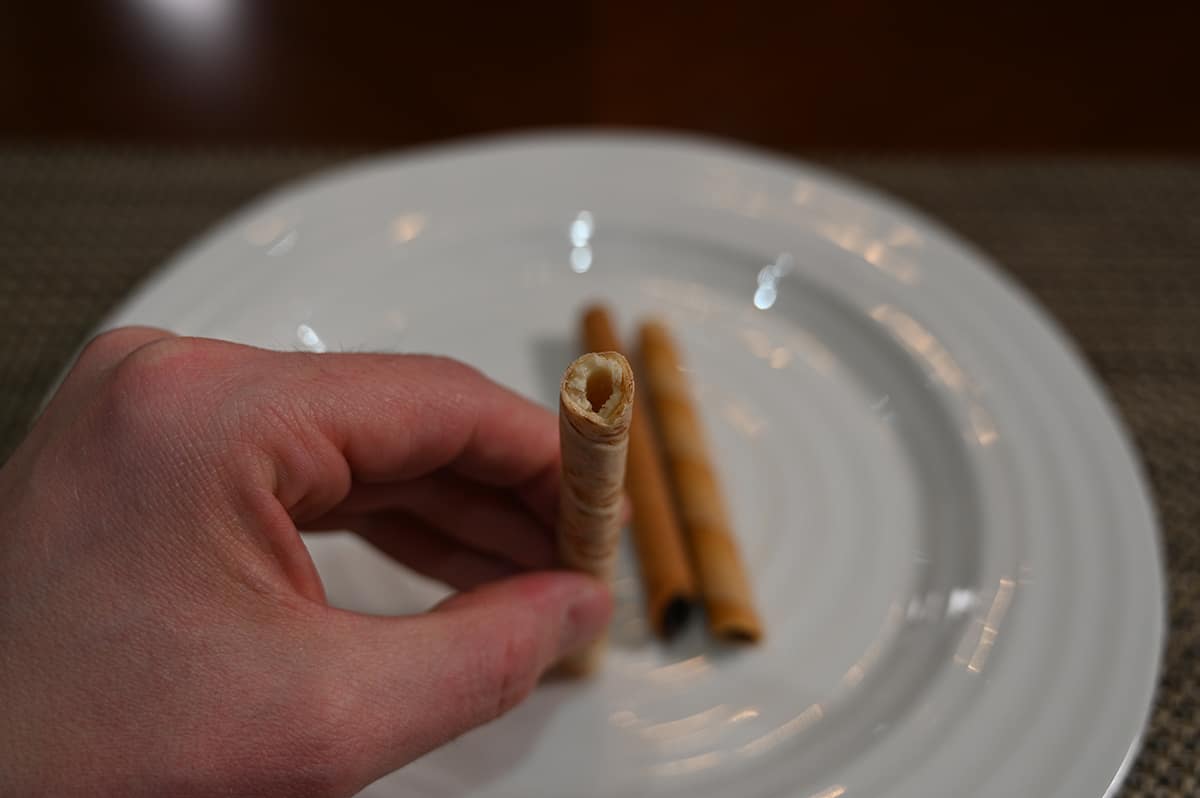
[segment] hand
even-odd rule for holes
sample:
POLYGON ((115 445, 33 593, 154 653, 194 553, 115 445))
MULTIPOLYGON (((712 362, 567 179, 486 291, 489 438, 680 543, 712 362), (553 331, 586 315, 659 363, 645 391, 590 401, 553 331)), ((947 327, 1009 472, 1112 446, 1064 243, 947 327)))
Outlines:
POLYGON ((552 532, 558 481, 557 434, 553 416, 457 362, 433 357, 282 353, 129 327, 102 335, 89 345, 29 435, 0 474, 0 792, 17 795, 345 795, 510 708, 531 690, 546 667, 595 636, 607 622, 611 600, 602 585, 583 575, 555 571, 516 575, 555 564, 552 532), (463 590, 427 614, 392 619, 332 609, 297 529, 350 528, 409 567, 463 590))

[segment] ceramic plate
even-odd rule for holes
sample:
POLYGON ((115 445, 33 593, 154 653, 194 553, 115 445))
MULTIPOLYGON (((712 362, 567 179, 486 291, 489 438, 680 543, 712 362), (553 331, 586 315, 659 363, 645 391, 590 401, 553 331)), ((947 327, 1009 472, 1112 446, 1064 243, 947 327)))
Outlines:
MULTIPOLYGON (((585 684, 548 684, 514 712, 367 788, 366 796, 790 796, 1101 796, 1114 791, 1134 752, 1150 704, 1163 638, 1163 586, 1155 521, 1134 455, 1096 381, 1055 326, 985 259, 932 222, 882 196, 799 163, 687 138, 581 135, 506 139, 368 161, 283 188, 244 210, 186 249, 106 323, 145 323, 281 349, 420 351, 453 355, 553 407, 560 372, 576 353, 577 313, 585 301, 607 300, 630 335, 635 319, 652 314, 670 322, 684 349, 769 634, 760 648, 719 650, 696 628, 669 646, 648 636, 628 553, 618 580, 612 649, 602 674, 585 684)), ((444 593, 343 535, 308 541, 333 603, 376 613, 422 610, 444 593)))

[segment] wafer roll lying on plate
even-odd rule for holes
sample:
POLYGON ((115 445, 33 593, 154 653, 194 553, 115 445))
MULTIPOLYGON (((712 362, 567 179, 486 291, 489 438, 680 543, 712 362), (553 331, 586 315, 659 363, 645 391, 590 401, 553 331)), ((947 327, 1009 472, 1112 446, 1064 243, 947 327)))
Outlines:
MULTIPOLYGON (((635 398, 635 411, 631 422, 625 488, 633 506, 633 538, 637 552, 650 625, 659 637, 668 639, 678 632, 685 623, 695 600, 694 578, 661 456, 658 451, 643 394, 635 398)), ((623 351, 609 315, 603 307, 594 306, 587 309, 583 318, 583 334, 586 347, 594 351, 604 350, 623 351)))
POLYGON ((678 352, 665 326, 659 323, 648 323, 641 328, 640 345, 644 367, 643 378, 648 390, 678 501, 680 514, 691 551, 711 633, 719 639, 729 642, 756 642, 762 637, 763 627, 754 606, 753 596, 721 494, 700 420, 694 404, 678 352))
MULTIPOLYGON (((612 578, 620 532, 627 450, 634 395, 634 383, 632 371, 626 359, 616 352, 587 353, 570 364, 563 377, 560 388, 560 435, 562 477, 558 533, 560 556, 566 567, 584 571, 605 580, 612 578)), ((600 640, 559 665, 564 672, 582 674, 594 669, 602 654, 606 641, 600 640)))

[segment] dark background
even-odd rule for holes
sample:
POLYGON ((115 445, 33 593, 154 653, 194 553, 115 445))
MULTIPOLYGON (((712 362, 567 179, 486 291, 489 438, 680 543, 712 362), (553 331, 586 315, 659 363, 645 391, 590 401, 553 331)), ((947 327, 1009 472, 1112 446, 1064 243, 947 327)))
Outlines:
POLYGON ((662 2, 333 2, 323 0, 95 0, 88 2, 9 2, 0 14, 0 139, 12 142, 134 142, 143 144, 395 147, 482 132, 548 125, 654 126, 697 130, 790 151, 1193 153, 1200 151, 1200 4, 1119 4, 1105 11, 1099 2, 998 3, 831 0, 810 3, 662 2))
POLYGON ((0 0, 0 462, 17 445, 52 382, 94 326, 128 291, 186 242, 263 191, 373 149, 392 149, 463 135, 543 126, 649 126, 705 132, 804 155, 902 197, 989 253, 1056 317, 1100 376, 1138 444, 1157 499, 1167 557, 1170 625, 1162 679, 1143 746, 1121 798, 1182 798, 1200 793, 1200 239, 1200 4, 1125 3, 1105 11, 1099 2, 990 3, 833 0, 812 3, 660 2, 338 2, 334 0, 0 0))

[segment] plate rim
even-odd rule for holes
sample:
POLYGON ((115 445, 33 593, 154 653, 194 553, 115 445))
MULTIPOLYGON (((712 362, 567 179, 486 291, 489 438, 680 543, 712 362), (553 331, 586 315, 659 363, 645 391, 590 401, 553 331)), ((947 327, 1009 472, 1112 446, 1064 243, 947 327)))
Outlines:
POLYGON ((1145 740, 1161 674, 1169 629, 1169 599, 1161 524, 1144 463, 1122 416, 1102 382, 1071 335, 1037 298, 984 251, 933 216, 878 187, 817 164, 740 143, 699 134, 609 130, 600 132, 585 129, 507 133, 455 140, 397 152, 374 153, 344 161, 286 181, 256 195, 181 246, 159 266, 137 283, 120 303, 93 329, 93 333, 109 328, 153 290, 250 217, 283 200, 321 192, 374 171, 484 153, 495 155, 515 150, 565 146, 600 149, 625 147, 703 152, 740 165, 764 166, 789 175, 802 175, 890 217, 912 223, 968 267, 972 273, 1032 317, 1042 327, 1041 333, 1060 349, 1112 428, 1125 465, 1129 465, 1141 510, 1147 518, 1157 599, 1153 636, 1155 640, 1147 684, 1137 686, 1138 703, 1143 707, 1136 732, 1105 796, 1113 796, 1128 775, 1145 740))

